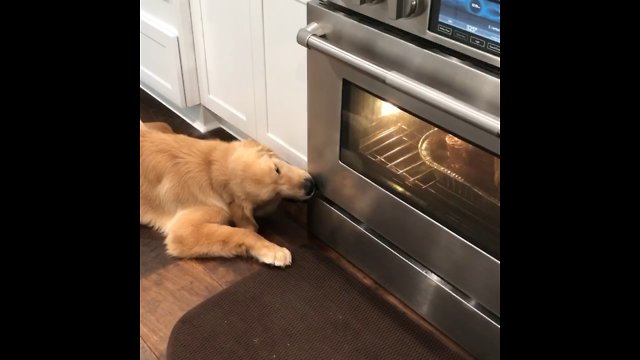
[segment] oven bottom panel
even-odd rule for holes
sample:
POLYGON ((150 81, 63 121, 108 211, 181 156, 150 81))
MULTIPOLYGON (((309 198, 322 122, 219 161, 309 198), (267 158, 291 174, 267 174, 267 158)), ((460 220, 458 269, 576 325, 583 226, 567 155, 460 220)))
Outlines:
POLYGON ((410 307, 477 358, 482 359, 500 359, 500 330, 499 319, 495 319, 472 306, 473 301, 403 253, 387 241, 366 231, 364 227, 337 207, 322 199, 316 198, 309 205, 309 225, 313 233, 360 269, 366 273, 410 307))

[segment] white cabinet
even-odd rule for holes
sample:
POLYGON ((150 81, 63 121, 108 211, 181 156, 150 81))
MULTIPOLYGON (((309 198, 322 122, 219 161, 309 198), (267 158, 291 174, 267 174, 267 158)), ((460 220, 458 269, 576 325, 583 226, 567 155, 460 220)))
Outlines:
POLYGON ((200 100, 197 79, 195 56, 195 49, 193 43, 191 20, 189 8, 189 0, 141 0, 140 5, 140 84, 152 89, 179 107, 187 107, 199 104, 200 100))
POLYGON ((178 35, 174 29, 150 17, 145 14, 141 14, 140 21, 140 81, 180 106, 185 106, 186 102, 184 94, 184 86, 182 80, 182 70, 180 62, 178 40, 178 35))
POLYGON ((306 1, 288 0, 269 0, 263 2, 263 17, 264 59, 266 86, 266 116, 261 117, 257 125, 258 133, 258 140, 269 146, 289 162, 298 166, 306 167, 307 159, 307 86, 306 49, 296 42, 296 35, 298 30, 306 25, 306 1))
POLYGON ((261 72, 261 60, 253 49, 262 42, 260 29, 256 27, 253 20, 261 17, 261 0, 192 0, 192 12, 201 97, 202 104, 227 121, 251 137, 256 137, 256 86, 255 82, 256 76, 264 76, 261 72))
POLYGON ((296 43, 296 32, 306 24, 306 0, 190 0, 190 8, 200 99, 201 104, 217 117, 221 124, 238 136, 254 138, 270 147, 286 160, 295 165, 307 167, 307 112, 306 49, 296 43))

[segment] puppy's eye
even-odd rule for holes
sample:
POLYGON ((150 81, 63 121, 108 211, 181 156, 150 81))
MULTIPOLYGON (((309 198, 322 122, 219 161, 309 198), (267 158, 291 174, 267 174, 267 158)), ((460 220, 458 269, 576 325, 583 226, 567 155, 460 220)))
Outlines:
POLYGON ((275 170, 278 175, 280 174, 280 169, 276 166, 275 170))

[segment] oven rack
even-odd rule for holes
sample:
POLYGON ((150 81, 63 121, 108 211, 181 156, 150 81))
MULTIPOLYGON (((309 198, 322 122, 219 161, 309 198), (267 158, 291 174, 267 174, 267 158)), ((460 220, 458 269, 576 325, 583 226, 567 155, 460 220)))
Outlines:
POLYGON ((361 153, 385 168, 401 179, 403 183, 420 190, 429 190, 436 193, 450 202, 459 206, 462 201, 467 207, 478 208, 484 212, 495 212, 497 205, 473 188, 441 172, 428 164, 421 156, 419 150, 420 139, 427 133, 435 129, 433 126, 423 123, 414 123, 406 122, 394 125, 375 132, 375 133, 362 139, 359 149, 361 153))

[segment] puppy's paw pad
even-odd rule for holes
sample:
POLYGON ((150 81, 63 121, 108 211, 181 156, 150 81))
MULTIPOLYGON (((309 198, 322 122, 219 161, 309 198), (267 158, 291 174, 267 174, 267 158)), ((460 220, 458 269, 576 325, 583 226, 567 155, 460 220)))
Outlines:
POLYGON ((264 250, 257 256, 258 260, 264 263, 280 267, 285 267, 291 265, 292 260, 292 256, 289 250, 285 248, 274 245, 273 247, 264 250))

